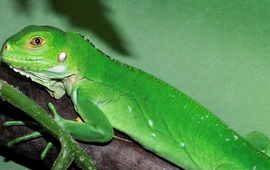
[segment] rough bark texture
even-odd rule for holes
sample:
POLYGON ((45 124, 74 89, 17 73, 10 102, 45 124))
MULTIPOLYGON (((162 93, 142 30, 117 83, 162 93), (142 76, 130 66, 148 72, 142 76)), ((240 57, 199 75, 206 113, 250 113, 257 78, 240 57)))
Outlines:
MULTIPOLYGON (((1 100, 0 105, 0 146, 0 153, 10 159, 14 160, 27 166, 32 169, 38 167, 30 160, 34 160, 40 164, 47 165, 43 167, 37 166, 41 169, 49 169, 52 165, 58 154, 60 147, 58 142, 49 152, 44 162, 40 160, 40 154, 43 150, 47 142, 51 140, 51 136, 47 136, 44 138, 40 138, 19 143, 10 149, 6 149, 4 146, 10 141, 17 137, 30 133, 34 130, 38 129, 37 127, 31 128, 24 126, 3 127, 3 122, 10 120, 32 120, 26 114, 8 103, 1 100), (24 161, 24 157, 28 157, 26 161, 24 161), (20 155, 14 153, 16 152, 20 155), (13 158, 18 157, 20 158, 13 158)), ((138 169, 150 170, 154 169, 158 170, 159 169, 180 169, 151 153, 148 152, 134 142, 129 142, 115 138, 113 140, 105 144, 99 144, 79 143, 80 145, 86 152, 96 163, 99 169, 115 170, 138 169)), ((74 111, 73 106, 70 100, 66 95, 59 100, 52 99, 44 89, 44 88, 36 84, 30 82, 30 80, 20 76, 7 68, 0 68, 0 78, 6 81, 10 84, 17 88, 40 105, 50 113, 47 106, 48 102, 53 103, 57 111, 63 118, 75 120, 78 114, 74 111)), ((129 138, 119 132, 115 132, 116 135, 125 138, 129 138)), ((69 169, 79 169, 74 163, 69 169)))

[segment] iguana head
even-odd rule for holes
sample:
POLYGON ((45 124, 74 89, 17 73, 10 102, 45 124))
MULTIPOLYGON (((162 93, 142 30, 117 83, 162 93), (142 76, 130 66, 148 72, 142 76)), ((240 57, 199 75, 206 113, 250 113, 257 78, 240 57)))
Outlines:
POLYGON ((53 27, 47 26, 28 26, 19 32, 8 39, 5 43, 2 49, 1 54, 3 62, 7 63, 10 67, 24 75, 31 77, 33 75, 45 80, 48 79, 58 78, 66 76, 70 74, 67 62, 67 53, 66 49, 67 45, 66 37, 66 33, 59 29, 53 27))
MULTIPOLYGON (((46 86, 51 93, 50 94, 57 98, 61 97, 65 92, 62 82, 69 77, 77 73, 77 62, 79 62, 76 56, 78 54, 73 54, 71 53, 77 50, 72 50, 68 47, 68 43, 71 42, 74 44, 79 44, 80 42, 77 43, 75 37, 75 42, 70 40, 70 36, 81 37, 78 35, 74 35, 77 33, 66 33, 61 30, 54 27, 48 26, 28 26, 19 32, 8 39, 4 44, 1 51, 1 55, 2 61, 9 65, 13 69, 21 74, 31 78, 34 81, 46 86), (57 90, 59 94, 53 95, 57 90)), ((79 48, 80 44, 72 48, 79 48)))

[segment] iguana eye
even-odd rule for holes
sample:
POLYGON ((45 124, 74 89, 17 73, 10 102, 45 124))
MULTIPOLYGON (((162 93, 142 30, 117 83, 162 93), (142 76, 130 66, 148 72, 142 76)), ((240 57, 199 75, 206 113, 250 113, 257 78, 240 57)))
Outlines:
POLYGON ((31 42, 31 44, 35 46, 42 45, 43 41, 44 40, 40 37, 35 37, 31 42))

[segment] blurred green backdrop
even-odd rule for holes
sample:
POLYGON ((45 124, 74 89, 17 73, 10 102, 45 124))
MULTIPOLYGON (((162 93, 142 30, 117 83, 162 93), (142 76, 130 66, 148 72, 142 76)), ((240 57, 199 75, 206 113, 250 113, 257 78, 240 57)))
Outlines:
MULTIPOLYGON (((270 60, 269 56, 270 48, 270 1, 258 1, 252 0, 248 1, 220 0, 154 0, 135 0, 131 1, 119 0, 82 0, 76 1, 70 0, 48 1, 36 0, 2 0, 0 8, 0 44, 3 44, 6 39, 28 25, 51 25, 66 30, 79 32, 87 37, 101 50, 112 57, 148 72, 176 87, 196 100, 214 113, 242 135, 246 135, 250 131, 258 130, 270 137, 269 125, 270 117, 270 66, 270 60)), ((4 166, 7 162, 1 162, 0 167, 4 166)))

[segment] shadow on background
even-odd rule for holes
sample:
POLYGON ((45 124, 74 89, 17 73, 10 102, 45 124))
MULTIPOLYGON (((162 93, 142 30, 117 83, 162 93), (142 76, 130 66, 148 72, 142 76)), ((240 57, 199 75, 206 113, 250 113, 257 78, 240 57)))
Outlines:
MULTIPOLYGON (((59 15, 63 15, 69 18, 70 22, 74 25, 86 29, 91 30, 101 39, 111 46, 115 50, 121 54, 125 55, 129 54, 125 47, 124 48, 124 43, 120 36, 116 33, 115 28, 106 18, 106 14, 109 10, 104 7, 98 0, 85 0, 81 1, 67 0, 60 0, 56 1, 54 0, 50 0, 51 8, 53 12, 59 15)), ((17 0, 16 4, 16 10, 27 14, 30 14, 29 8, 32 4, 27 0, 17 0)))

